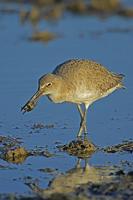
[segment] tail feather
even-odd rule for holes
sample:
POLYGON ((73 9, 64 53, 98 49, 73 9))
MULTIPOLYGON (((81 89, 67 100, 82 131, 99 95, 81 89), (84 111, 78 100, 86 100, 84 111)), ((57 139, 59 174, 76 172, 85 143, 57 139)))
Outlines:
POLYGON ((114 79, 116 80, 116 84, 118 84, 117 87, 118 85, 117 89, 118 88, 126 89, 126 87, 125 87, 123 82, 121 81, 124 79, 125 75, 123 74, 117 74, 113 73, 114 79))
POLYGON ((112 74, 116 79, 121 80, 126 76, 123 74, 112 73, 112 74))
POLYGON ((126 76, 123 74, 117 74, 117 77, 121 80, 126 76))
POLYGON ((119 83, 119 88, 126 89, 126 87, 125 87, 123 82, 121 81, 124 79, 125 75, 123 74, 117 74, 117 76, 119 83))

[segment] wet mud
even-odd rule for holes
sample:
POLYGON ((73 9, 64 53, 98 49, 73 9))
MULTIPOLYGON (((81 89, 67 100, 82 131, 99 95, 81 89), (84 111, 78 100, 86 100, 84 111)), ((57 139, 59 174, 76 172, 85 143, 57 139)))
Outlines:
POLYGON ((110 153, 119 153, 124 152, 133 153, 133 141, 127 141, 125 142, 124 142, 120 144, 115 145, 107 147, 103 149, 105 151, 103 152, 110 153))
POLYGON ((98 148, 91 142, 87 139, 83 140, 79 139, 80 140, 74 140, 67 144, 62 146, 60 145, 61 146, 57 146, 60 150, 66 152, 71 155, 76 156, 80 158, 90 157, 98 148))
POLYGON ((47 149, 41 150, 39 148, 30 150, 26 150, 21 144, 22 142, 15 138, 10 137, 0 136, 0 159, 2 159, 10 163, 18 164, 22 164, 26 159, 27 157, 32 156, 43 156, 47 158, 49 158, 55 156, 55 154, 54 153, 50 153, 47 149))

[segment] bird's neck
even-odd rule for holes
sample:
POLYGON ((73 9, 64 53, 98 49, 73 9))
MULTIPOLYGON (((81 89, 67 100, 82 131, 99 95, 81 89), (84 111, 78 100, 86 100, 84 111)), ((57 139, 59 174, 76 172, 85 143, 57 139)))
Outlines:
POLYGON ((68 101, 66 102, 71 102, 71 97, 72 99, 73 93, 75 91, 72 91, 71 84, 70 84, 64 80, 62 78, 60 85, 59 89, 58 87, 56 91, 56 92, 53 93, 48 95, 48 98, 55 103, 60 103, 64 102, 68 101))
POLYGON ((73 84, 72 83, 67 81, 68 80, 62 80, 62 82, 60 90, 61 92, 60 91, 61 96, 60 97, 63 101, 72 102, 72 100, 74 95, 75 89, 73 88, 75 88, 73 84))

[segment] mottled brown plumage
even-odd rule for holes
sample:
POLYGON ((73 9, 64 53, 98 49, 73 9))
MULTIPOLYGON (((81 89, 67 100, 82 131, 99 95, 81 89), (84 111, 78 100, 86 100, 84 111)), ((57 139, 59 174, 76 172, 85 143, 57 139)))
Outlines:
POLYGON ((116 74, 108 70, 100 64, 93 61, 87 60, 80 60, 74 59, 65 62, 57 66, 52 73, 43 75, 39 80, 39 87, 37 92, 27 103, 22 109, 26 112, 32 110, 36 104, 39 97, 43 95, 47 95, 50 100, 56 103, 69 102, 76 103, 78 107, 80 113, 81 119, 80 130, 79 128, 78 136, 82 136, 81 135, 83 131, 87 132, 86 125, 86 116, 87 110, 90 104, 99 99, 106 96, 116 90, 123 87, 122 79, 123 75, 116 74), (83 112, 79 104, 85 104, 85 111, 83 112))
POLYGON ((90 60, 69 60, 58 66, 57 66, 53 72, 53 74, 55 74, 62 77, 65 81, 67 83, 66 87, 70 87, 67 89, 71 96, 72 92, 73 93, 72 102, 76 102, 76 95, 79 93, 79 97, 77 100, 79 103, 86 103, 91 101, 96 100, 106 95, 112 91, 109 90, 113 89, 117 89, 122 87, 122 83, 121 81, 123 77, 122 75, 118 75, 113 73, 109 71, 104 67, 102 65, 90 60), (84 92, 89 93, 91 92, 92 94, 89 99, 83 99, 82 97, 82 93, 84 92))

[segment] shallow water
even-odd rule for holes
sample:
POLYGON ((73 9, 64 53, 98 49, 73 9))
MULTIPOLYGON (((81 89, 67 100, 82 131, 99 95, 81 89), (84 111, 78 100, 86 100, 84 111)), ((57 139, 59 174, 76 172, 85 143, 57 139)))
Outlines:
MULTIPOLYGON (((94 16, 79 16, 68 13, 57 22, 51 23, 42 20, 38 25, 41 30, 47 29, 60 35, 61 36, 47 43, 39 42, 32 42, 27 39, 32 34, 33 28, 30 22, 21 25, 19 16, 17 12, 12 14, 0 12, 0 42, 1 46, 0 61, 0 89, 1 93, 0 97, 0 135, 16 137, 21 138, 22 144, 27 150, 39 148, 43 149, 47 148, 50 152, 55 153, 55 156, 48 158, 41 156, 32 156, 27 158, 24 163, 16 165, 0 159, 0 165, 11 167, 6 169, 0 169, 0 193, 12 193, 25 194, 31 191, 24 183, 24 177, 29 176, 40 181, 40 185, 44 188, 55 174, 42 173, 39 169, 46 168, 53 168, 58 169, 57 173, 69 171, 75 165, 77 158, 70 156, 65 153, 60 153, 56 147, 56 143, 64 144, 76 138, 79 125, 79 117, 75 105, 69 104, 53 104, 46 98, 42 98, 33 112, 23 115, 20 111, 21 107, 33 94, 37 88, 38 78, 43 74, 52 71, 56 65, 70 58, 83 58, 96 60, 106 66, 112 71, 124 74, 126 90, 122 90, 117 91, 108 97, 96 102, 89 108, 87 122, 89 133, 89 138, 97 145, 101 147, 120 143, 124 140, 128 140, 132 138, 133 122, 133 91, 132 77, 133 69, 133 61, 132 57, 133 47, 133 22, 132 18, 126 18, 118 16, 111 16, 107 18, 101 18, 94 16), (45 125, 53 125, 55 127, 38 129, 32 129, 34 123, 42 123, 45 125), (123 31, 127 29, 130 31, 123 31)), ((124 154, 106 154, 102 152, 96 152, 89 160, 90 166, 121 165, 121 161, 132 161, 132 154, 122 153, 124 154)), ((11 6, 19 11, 20 5, 11 6)), ((0 4, 2 9, 5 4, 0 4)))

